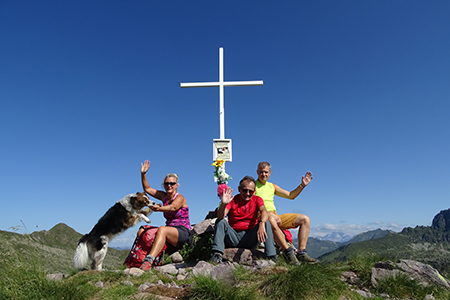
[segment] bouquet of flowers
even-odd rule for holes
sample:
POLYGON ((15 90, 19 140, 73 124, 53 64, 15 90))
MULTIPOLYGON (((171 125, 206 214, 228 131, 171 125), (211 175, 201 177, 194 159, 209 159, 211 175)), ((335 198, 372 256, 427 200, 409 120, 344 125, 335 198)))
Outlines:
POLYGON ((229 183, 227 182, 233 178, 225 172, 223 165, 225 161, 223 160, 217 160, 211 165, 215 167, 214 176, 214 181, 219 185, 229 183))

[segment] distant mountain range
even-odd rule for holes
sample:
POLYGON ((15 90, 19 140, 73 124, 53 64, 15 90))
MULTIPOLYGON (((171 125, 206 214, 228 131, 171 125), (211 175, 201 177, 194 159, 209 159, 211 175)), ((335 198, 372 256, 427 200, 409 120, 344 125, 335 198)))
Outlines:
MULTIPOLYGON (((378 229, 362 233, 361 233, 353 237, 347 234, 339 232, 335 232, 320 238, 309 238, 306 249, 308 253, 311 257, 317 258, 322 255, 333 251, 344 245, 350 244, 383 237, 392 232, 393 231, 387 230, 378 229)), ((294 245, 298 242, 294 241, 294 245)))
POLYGON ((330 233, 322 237, 315 237, 316 239, 324 241, 330 241, 338 243, 340 243, 348 241, 353 237, 343 232, 332 232, 334 233, 330 233))
MULTIPOLYGON (((393 260, 402 258, 416 260, 430 265, 442 272, 450 273, 450 209, 443 210, 434 217, 432 222, 432 226, 417 226, 414 228, 409 227, 405 228, 399 233, 390 232, 382 237, 366 239, 368 233, 358 242, 353 242, 355 238, 360 237, 360 235, 356 236, 346 243, 341 245, 332 252, 327 252, 317 258, 323 262, 340 261, 345 261, 352 257, 362 254, 368 254, 375 255, 393 260)), ((315 247, 314 242, 310 243, 315 247)))

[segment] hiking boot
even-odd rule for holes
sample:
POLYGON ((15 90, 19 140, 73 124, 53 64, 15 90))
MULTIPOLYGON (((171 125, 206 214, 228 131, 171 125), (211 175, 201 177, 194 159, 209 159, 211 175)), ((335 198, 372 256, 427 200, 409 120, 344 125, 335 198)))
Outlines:
POLYGON ((153 256, 149 255, 147 255, 144 259, 142 265, 141 263, 140 269, 145 271, 149 270, 152 266, 155 259, 153 256))
POLYGON ((271 256, 267 257, 267 259, 272 261, 276 263, 278 262, 278 256, 276 255, 271 256))
POLYGON ((292 250, 290 251, 284 251, 284 257, 287 263, 293 265, 300 265, 300 264, 296 256, 294 251, 292 250))
POLYGON ((140 269, 146 271, 150 269, 151 269, 152 265, 153 264, 147 261, 145 261, 141 264, 140 269))
POLYGON ((298 251, 296 248, 291 242, 287 241, 286 242, 289 248, 290 247, 291 248, 296 252, 298 251))
POLYGON ((218 264, 218 263, 222 262, 222 254, 221 254, 218 252, 214 252, 212 257, 210 261, 212 262, 210 263, 213 263, 218 264))
POLYGON ((298 252, 297 252, 296 256, 299 262, 305 262, 310 264, 314 264, 318 262, 319 261, 309 256, 305 250, 303 250, 298 252))

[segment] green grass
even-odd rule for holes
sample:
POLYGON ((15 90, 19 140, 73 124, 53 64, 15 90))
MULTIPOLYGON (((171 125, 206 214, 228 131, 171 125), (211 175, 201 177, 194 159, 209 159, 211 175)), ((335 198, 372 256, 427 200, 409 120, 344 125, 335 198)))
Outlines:
POLYGON ((224 282, 219 280, 215 280, 208 276, 197 276, 195 280, 195 284, 192 292, 189 299, 200 300, 206 299, 225 300, 255 300, 259 299, 264 300, 255 292, 254 288, 248 286, 236 288, 224 282))
POLYGON ((50 299, 61 299, 78 300, 91 299, 95 294, 95 287, 91 286, 74 285, 69 281, 51 281, 46 278, 46 274, 40 266, 22 259, 15 261, 2 259, 0 267, 0 272, 2 275, 0 279, 0 299, 27 299, 31 300, 50 299))
MULTIPOLYGON (((183 281, 176 281, 173 277, 155 272, 148 272, 141 276, 135 277, 127 275, 122 272, 108 271, 101 272, 93 271, 79 272, 73 269, 69 277, 57 282, 46 279, 47 273, 43 267, 44 260, 27 260, 24 255, 5 255, 3 252, 0 256, 0 300, 7 299, 22 299, 33 300, 48 299, 91 300, 134 299, 140 285, 146 282, 155 283, 160 280, 166 283, 175 281, 179 285, 187 283, 191 284, 191 289, 184 293, 179 299, 219 299, 265 300, 276 299, 323 300, 354 299, 361 300, 365 298, 351 291, 348 285, 341 280, 341 272, 351 270, 358 274, 360 279, 359 288, 365 288, 378 297, 371 299, 382 299, 380 295, 384 293, 389 294, 391 298, 408 299, 424 299, 426 295, 432 295, 437 299, 450 299, 450 292, 442 288, 432 285, 425 287, 412 280, 407 276, 400 276, 381 280, 376 288, 371 287, 370 280, 371 269, 376 262, 389 260, 384 257, 373 255, 361 255, 353 257, 349 262, 310 265, 290 266, 281 261, 274 267, 267 268, 260 272, 256 272, 242 266, 237 267, 234 273, 235 283, 231 285, 222 280, 215 280, 208 276, 199 276, 183 281), (133 282, 133 286, 121 284, 125 280, 133 282), (96 287, 94 283, 103 282, 103 288, 96 287)), ((169 296, 171 292, 162 287, 153 289, 153 293, 169 296)), ((144 299, 156 299, 152 294, 147 294, 144 299)))
POLYGON ((284 273, 271 275, 261 283, 260 287, 264 295, 273 299, 287 300, 290 299, 338 299, 348 291, 348 286, 340 280, 340 275, 341 271, 330 265, 311 265, 303 264, 296 267, 289 267, 288 272, 284 273))
POLYGON ((447 291, 438 288, 437 286, 433 285, 426 286, 422 285, 416 281, 410 279, 410 277, 404 274, 400 274, 393 278, 386 278, 380 281, 375 291, 379 293, 389 294, 391 298, 414 299, 424 299, 426 295, 433 295, 437 299, 450 299, 450 293, 447 291))

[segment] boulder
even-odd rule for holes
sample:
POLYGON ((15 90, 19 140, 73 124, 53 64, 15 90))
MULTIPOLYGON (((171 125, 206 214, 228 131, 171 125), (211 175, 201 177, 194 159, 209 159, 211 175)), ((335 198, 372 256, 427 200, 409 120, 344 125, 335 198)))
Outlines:
POLYGON ((222 262, 212 268, 211 273, 211 277, 214 279, 218 279, 231 285, 235 284, 236 280, 233 274, 233 270, 235 270, 237 265, 236 263, 226 262, 222 262))
POLYGON ((254 262, 253 261, 261 258, 265 255, 262 251, 254 249, 232 248, 226 248, 222 257, 226 260, 239 263, 239 264, 250 265, 254 262))
POLYGON ((450 289, 450 285, 448 280, 443 277, 438 271, 429 265, 418 262, 419 261, 401 259, 395 263, 389 261, 387 262, 378 262, 372 270, 371 279, 372 285, 376 287, 379 281, 380 280, 387 277, 394 277, 394 278, 400 274, 404 274, 410 277, 412 280, 416 280, 423 285, 426 286, 432 283, 445 288, 450 289))
POLYGON ((450 289, 449 282, 435 269, 429 265, 421 263, 417 261, 411 260, 405 260, 401 259, 397 264, 400 269, 406 272, 426 286, 428 282, 432 282, 440 286, 450 289))
POLYGON ((201 235, 208 232, 214 232, 214 228, 215 220, 217 219, 207 219, 195 225, 194 225, 192 229, 192 232, 198 235, 201 235))

